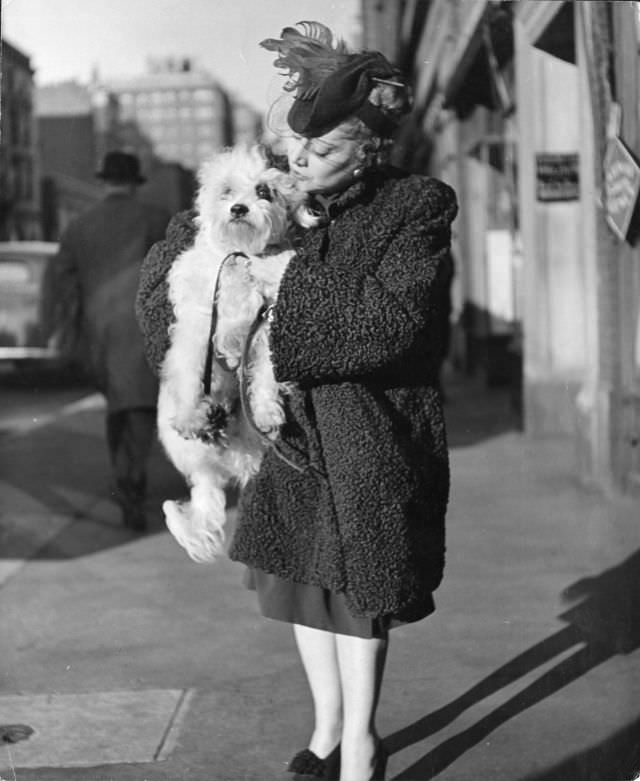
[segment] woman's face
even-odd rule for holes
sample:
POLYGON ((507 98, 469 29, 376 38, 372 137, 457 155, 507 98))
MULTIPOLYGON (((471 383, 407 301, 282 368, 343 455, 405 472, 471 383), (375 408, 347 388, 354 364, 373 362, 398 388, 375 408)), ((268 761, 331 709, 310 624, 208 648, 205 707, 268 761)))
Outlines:
POLYGON ((308 139, 298 135, 293 135, 287 139, 287 154, 291 172, 297 179, 299 189, 304 192, 329 194, 339 192, 345 189, 356 179, 355 170, 362 167, 360 153, 362 141, 355 138, 339 126, 325 135, 316 138, 308 139))

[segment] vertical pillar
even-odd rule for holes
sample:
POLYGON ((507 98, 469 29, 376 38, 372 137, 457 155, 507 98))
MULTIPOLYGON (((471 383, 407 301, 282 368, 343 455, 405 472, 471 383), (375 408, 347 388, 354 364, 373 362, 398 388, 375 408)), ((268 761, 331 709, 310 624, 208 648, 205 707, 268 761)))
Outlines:
POLYGON ((583 380, 586 362, 586 316, 584 268, 581 248, 580 201, 542 202, 537 200, 536 153, 580 153, 581 146, 577 67, 536 49, 522 19, 515 19, 515 36, 519 149, 519 194, 524 260, 524 353, 525 429, 530 434, 576 434, 575 404, 577 392, 583 380))

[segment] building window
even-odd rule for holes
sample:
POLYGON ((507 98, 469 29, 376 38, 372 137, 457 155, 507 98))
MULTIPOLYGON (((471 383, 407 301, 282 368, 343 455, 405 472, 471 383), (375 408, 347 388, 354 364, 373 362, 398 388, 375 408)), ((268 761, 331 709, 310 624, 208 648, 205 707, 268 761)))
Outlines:
POLYGON ((214 117, 214 107, 211 105, 202 105, 200 106, 196 106, 194 110, 195 117, 201 119, 208 119, 214 117))
POLYGON ((24 178, 24 190, 25 196, 28 200, 32 200, 33 196, 33 188, 32 167, 31 162, 27 160, 24 164, 23 172, 24 178))
POLYGON ((201 138, 205 139, 210 137, 212 133, 212 129, 210 123, 201 123, 196 125, 197 135, 201 138))

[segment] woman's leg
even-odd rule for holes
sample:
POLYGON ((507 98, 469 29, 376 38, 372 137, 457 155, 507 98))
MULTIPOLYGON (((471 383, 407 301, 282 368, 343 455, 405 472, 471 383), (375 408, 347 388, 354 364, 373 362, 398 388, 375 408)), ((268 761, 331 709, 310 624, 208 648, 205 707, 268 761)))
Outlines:
POLYGON ((294 625, 294 632, 299 652, 311 691, 314 706, 315 726, 309 745, 310 750, 323 759, 331 753, 340 740, 342 728, 342 704, 341 681, 336 650, 336 634, 300 625, 294 625))
POLYGON ((337 656, 341 683, 343 704, 343 724, 341 748, 341 781, 368 781, 373 770, 374 756, 378 738, 375 726, 375 715, 381 687, 388 644, 388 634, 381 638, 368 639, 344 635, 336 635, 337 656))

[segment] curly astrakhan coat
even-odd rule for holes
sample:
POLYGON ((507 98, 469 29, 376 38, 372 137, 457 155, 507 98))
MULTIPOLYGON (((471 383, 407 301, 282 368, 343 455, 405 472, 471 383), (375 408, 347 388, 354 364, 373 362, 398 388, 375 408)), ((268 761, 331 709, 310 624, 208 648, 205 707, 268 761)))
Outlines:
MULTIPOLYGON (((422 608, 443 575, 445 540, 444 522, 449 490, 449 470, 444 418, 436 385, 439 309, 443 302, 451 222, 458 211, 453 191, 439 180, 387 172, 359 181, 330 204, 327 225, 297 233, 297 253, 283 276, 271 327, 271 350, 277 380, 297 383, 288 401, 287 419, 279 440, 280 449, 303 469, 298 472, 270 450, 242 495, 238 525, 230 552, 231 558, 292 581, 316 585, 345 594, 350 611, 357 616, 377 616, 422 608)), ((174 257, 194 240, 192 214, 176 216, 165 240, 155 246, 145 260, 137 305, 151 363, 158 366, 166 349, 171 313, 166 300, 166 273, 174 257)))

